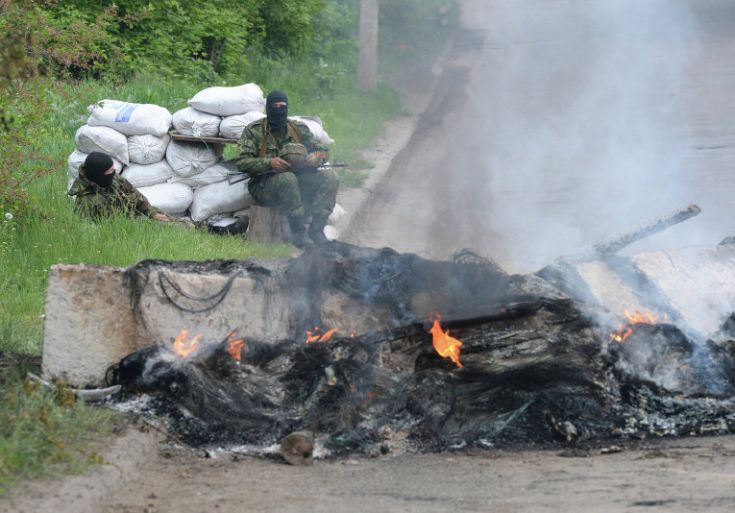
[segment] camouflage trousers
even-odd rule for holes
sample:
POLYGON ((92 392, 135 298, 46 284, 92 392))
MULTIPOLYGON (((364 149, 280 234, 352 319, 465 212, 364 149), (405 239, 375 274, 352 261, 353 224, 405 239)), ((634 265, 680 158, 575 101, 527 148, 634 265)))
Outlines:
POLYGON ((312 216, 317 217, 327 217, 333 210, 339 185, 339 181, 334 171, 330 169, 325 169, 295 174, 291 172, 285 172, 252 178, 249 183, 249 191, 256 203, 261 206, 281 208, 287 216, 292 217, 312 216))

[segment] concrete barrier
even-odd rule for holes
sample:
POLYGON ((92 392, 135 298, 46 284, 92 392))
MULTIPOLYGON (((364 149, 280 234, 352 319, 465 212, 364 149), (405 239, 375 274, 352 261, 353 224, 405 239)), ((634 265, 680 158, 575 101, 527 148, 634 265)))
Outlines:
MULTIPOLYGON (((144 262, 126 269, 80 265, 56 265, 51 268, 45 308, 43 372, 47 378, 62 378, 76 385, 101 385, 107 368, 135 350, 154 344, 168 344, 184 329, 208 342, 220 342, 234 329, 240 338, 263 341, 302 340, 316 322, 324 329, 338 327, 342 336, 386 329, 441 314, 448 319, 491 314, 515 286, 514 292, 550 296, 561 292, 534 276, 510 277, 489 271, 477 276, 456 274, 457 263, 430 262, 411 255, 399 255, 389 250, 375 250, 337 245, 331 255, 305 254, 296 259, 267 261, 229 261, 198 263, 144 262), (401 298, 392 302, 381 299, 381 280, 385 280, 401 298), (396 281, 390 274, 398 269, 400 275, 396 281)), ((577 287, 560 285, 567 295, 595 305, 597 311, 608 312, 612 324, 624 310, 649 310, 669 316, 669 320, 695 335, 706 336, 714 333, 735 309, 735 245, 645 253, 629 257, 575 265, 570 271, 576 273, 577 287)))

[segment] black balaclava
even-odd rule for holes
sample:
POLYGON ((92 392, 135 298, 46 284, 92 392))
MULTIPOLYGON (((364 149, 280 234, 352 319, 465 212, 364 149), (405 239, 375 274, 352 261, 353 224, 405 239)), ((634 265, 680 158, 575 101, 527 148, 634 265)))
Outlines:
POLYGON ((269 126, 276 130, 280 130, 286 127, 288 115, 288 104, 284 107, 274 107, 273 104, 280 101, 288 103, 287 95, 283 92, 274 90, 268 94, 266 102, 266 109, 267 119, 269 126))
POLYGON ((106 176, 105 173, 109 168, 113 166, 113 160, 109 155, 99 152, 91 152, 84 161, 84 175, 91 181, 102 187, 106 188, 111 186, 114 178, 114 173, 106 176))

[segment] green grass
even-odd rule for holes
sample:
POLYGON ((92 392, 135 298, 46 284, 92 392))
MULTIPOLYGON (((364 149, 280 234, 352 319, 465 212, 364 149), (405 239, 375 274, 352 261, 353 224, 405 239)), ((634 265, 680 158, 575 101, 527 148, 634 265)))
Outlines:
POLYGON ((74 473, 82 471, 91 464, 96 464, 104 462, 93 447, 101 437, 111 432, 118 415, 108 410, 88 406, 74 401, 71 391, 62 384, 51 390, 42 390, 39 385, 29 381, 12 380, 8 385, 0 387, 0 497, 6 494, 14 483, 22 478, 31 478, 52 473, 74 473))

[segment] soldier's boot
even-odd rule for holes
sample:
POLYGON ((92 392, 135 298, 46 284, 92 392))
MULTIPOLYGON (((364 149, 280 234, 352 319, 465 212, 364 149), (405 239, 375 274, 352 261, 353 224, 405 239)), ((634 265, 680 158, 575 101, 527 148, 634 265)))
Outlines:
POLYGON ((307 234, 305 226, 305 220, 303 216, 288 216, 287 218, 291 232, 292 239, 291 241, 293 245, 301 249, 306 249, 313 246, 314 244, 307 234))
POLYGON ((324 229, 327 223, 328 218, 325 216, 314 216, 312 220, 308 230, 308 234, 311 239, 315 244, 320 245, 329 242, 327 238, 324 233, 324 229))

